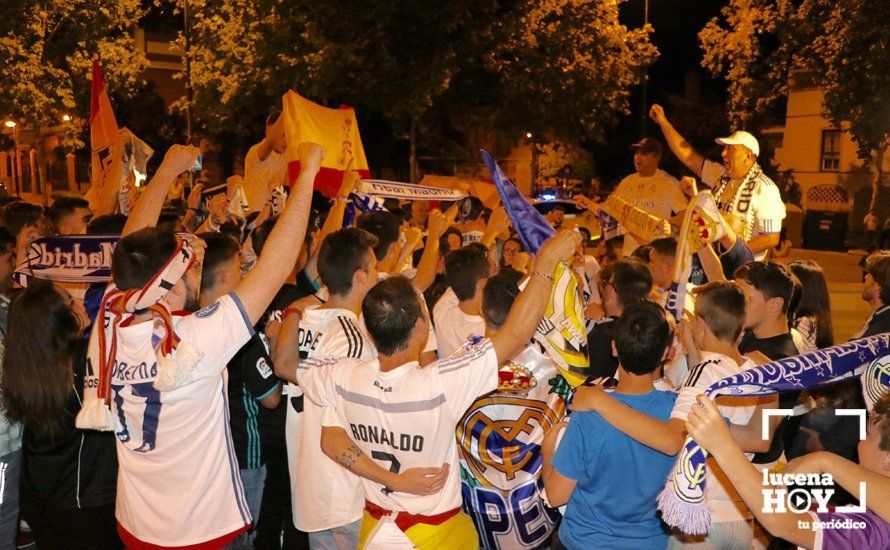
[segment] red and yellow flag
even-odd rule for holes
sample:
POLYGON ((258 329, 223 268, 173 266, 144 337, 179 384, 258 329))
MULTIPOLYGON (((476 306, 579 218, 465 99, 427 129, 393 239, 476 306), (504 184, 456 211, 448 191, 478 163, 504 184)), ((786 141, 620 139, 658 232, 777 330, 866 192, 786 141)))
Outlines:
POLYGON ((100 188, 105 184, 111 163, 112 146, 117 137, 119 130, 113 110, 106 90, 102 70, 98 58, 94 58, 92 66, 91 101, 90 127, 91 135, 91 183, 94 188, 100 188))
POLYGON ((360 136, 354 108, 342 106, 338 109, 326 108, 304 98, 294 91, 289 91, 283 97, 283 110, 288 160, 288 181, 292 186, 301 170, 298 155, 298 144, 305 142, 316 143, 324 147, 326 153, 314 187, 327 197, 335 196, 341 184, 343 172, 352 170, 358 171, 362 178, 370 178, 369 167, 360 136))

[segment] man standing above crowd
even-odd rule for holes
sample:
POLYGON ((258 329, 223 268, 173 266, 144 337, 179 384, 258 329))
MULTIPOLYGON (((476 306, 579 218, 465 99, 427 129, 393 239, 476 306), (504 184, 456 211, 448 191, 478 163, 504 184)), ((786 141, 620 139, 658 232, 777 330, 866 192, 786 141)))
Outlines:
MULTIPOLYGON (((685 209, 688 201, 680 189, 678 180, 663 170, 659 168, 663 150, 660 142, 656 138, 647 137, 632 146, 634 153, 634 165, 636 172, 624 178, 619 184, 614 193, 620 198, 634 206, 643 210, 652 215, 668 221, 672 215, 685 209)), ((623 256, 628 257, 641 244, 632 234, 626 234, 624 238, 623 256)))
POLYGON ((745 241, 757 260, 763 260, 768 250, 779 244, 781 227, 786 211, 776 184, 763 173, 757 162, 760 150, 758 140, 748 132, 738 131, 727 137, 717 138, 715 142, 723 146, 722 165, 708 160, 694 150, 669 122, 662 107, 656 104, 652 106, 649 116, 659 125, 671 150, 683 164, 712 189, 718 206, 722 212, 729 216, 734 230, 745 241))
POLYGON ((250 148, 245 158, 244 175, 244 191, 251 211, 258 211, 266 204, 275 189, 285 183, 287 172, 286 144, 282 114, 279 109, 274 109, 269 113, 266 123, 264 139, 250 148))

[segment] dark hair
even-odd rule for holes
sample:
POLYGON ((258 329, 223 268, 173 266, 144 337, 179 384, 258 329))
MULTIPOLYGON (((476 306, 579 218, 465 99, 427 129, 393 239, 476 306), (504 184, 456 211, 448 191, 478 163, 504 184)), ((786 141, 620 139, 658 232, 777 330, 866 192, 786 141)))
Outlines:
POLYGON ((867 273, 871 275, 875 282, 880 288, 879 298, 883 304, 890 304, 890 252, 881 251, 870 255, 866 260, 865 266, 867 273))
POLYGON ((381 281, 370 290, 362 301, 362 312, 368 332, 373 339, 378 351, 382 355, 391 355, 406 348, 416 321, 424 315, 421 301, 410 282, 402 276, 393 276, 381 281))
POLYGON ((113 281, 119 289, 126 290, 142 288, 148 281, 152 279, 170 258, 177 248, 177 242, 173 231, 150 227, 139 230, 124 237, 118 241, 112 256, 112 271, 113 281))
POLYGON ((448 242, 448 236, 455 233, 462 242, 462 235, 460 231, 453 227, 449 227, 442 235, 440 238, 440 244, 439 249, 440 257, 444 257, 448 255, 448 253, 452 252, 451 248, 448 242))
POLYGON ((664 352, 672 338, 672 331, 663 307, 649 299, 636 299, 627 304, 616 322, 614 330, 614 341, 620 365, 625 371, 637 375, 644 375, 656 371, 663 363, 664 352))
POLYGON ((4 254, 11 249, 15 250, 16 242, 16 236, 11 233, 5 226, 0 226, 0 254, 4 254))
POLYGON ((725 281, 713 281, 692 289, 692 293, 695 298, 695 315, 702 318, 712 333, 723 342, 736 343, 744 327, 745 319, 746 298, 743 290, 733 282, 725 281))
POLYGON ((163 209, 159 216, 155 227, 173 232, 175 232, 183 228, 180 215, 175 210, 167 209, 163 209))
POLYGON ((470 220, 476 220, 482 215, 484 207, 483 201, 477 197, 470 195, 461 200, 460 210, 460 214, 463 214, 465 210, 468 215, 460 217, 470 220))
POLYGON ((818 348, 832 347, 834 341, 830 307, 830 297, 825 276, 820 266, 811 260, 800 260, 789 263, 789 268, 799 281, 801 288, 801 296, 795 312, 795 320, 804 317, 813 317, 816 330, 816 336, 815 341, 818 348))
POLYGON ((490 266, 486 254, 475 248, 464 247, 458 250, 450 252, 445 258, 445 273, 449 284, 454 291, 458 299, 462 301, 472 299, 476 292, 476 286, 479 281, 487 279, 490 275, 490 266))
POLYGON ((240 243, 229 235, 224 233, 206 232, 198 235, 206 244, 206 248, 204 254, 201 277, 201 289, 209 289, 215 287, 218 282, 221 267, 232 259, 240 254, 240 243))
POLYGON ((93 218, 89 223, 87 227, 87 235, 120 235, 122 232, 127 220, 127 216, 120 214, 107 214, 93 218))
POLYGON ((615 289, 622 306, 624 306, 633 300, 646 297, 652 292, 653 281, 651 273, 647 265, 638 260, 631 259, 617 261, 612 263, 612 275, 609 281, 615 289))
POLYGON ((5 209, 3 213, 3 223, 16 238, 23 228, 29 225, 38 225, 43 215, 43 211, 41 207, 22 201, 10 203, 5 209))
MULTIPOLYGON (((277 216, 267 218, 264 222, 254 229, 250 236, 254 252, 258 257, 261 253, 267 240, 278 220, 277 216)), ((318 221, 318 213, 313 210, 310 214, 306 233, 304 237, 303 245, 308 247, 313 242, 312 233, 313 229, 318 221)))
POLYGON ((378 261, 383 260, 386 256, 391 245, 397 241, 399 237, 401 225, 401 219, 392 213, 381 211, 363 213, 357 220, 356 226, 370 233, 376 237, 378 242, 374 249, 375 256, 378 261))
POLYGON ((77 353, 85 353, 84 341, 78 320, 61 293, 48 281, 33 279, 28 287, 15 295, 10 305, 1 379, 6 418, 18 422, 41 437, 51 438, 64 430, 66 423, 66 407, 73 388, 72 364, 77 353))
POLYGON ((520 291, 519 283, 523 275, 517 270, 507 267, 499 270, 497 274, 488 279, 483 290, 482 307, 483 316, 487 326, 496 330, 502 327, 513 304, 520 291))
POLYGON ((641 261, 645 263, 649 262, 651 258, 651 246, 647 244, 644 244, 639 246, 631 252, 630 259, 636 259, 641 261))
POLYGON ((790 308, 794 287, 792 275, 784 265, 774 262, 753 261, 741 266, 735 271, 734 278, 743 280, 763 294, 765 299, 779 298, 783 299, 782 314, 787 314, 790 308))
POLYGON ((650 249, 656 252, 660 255, 668 257, 675 257, 678 244, 677 238, 672 237, 663 237, 652 241, 649 243, 650 249))
POLYGON ((317 267, 321 280, 328 288, 331 294, 343 296, 350 292, 354 275, 358 270, 368 270, 370 263, 368 256, 370 248, 372 254, 377 241, 376 237, 366 231, 356 228, 344 228, 330 234, 322 241, 317 260, 317 267))
POLYGON ((61 220, 65 217, 75 212, 79 208, 89 208, 89 204, 85 199, 74 197, 62 197, 55 200, 51 206, 47 209, 47 216, 54 228, 57 228, 61 220))

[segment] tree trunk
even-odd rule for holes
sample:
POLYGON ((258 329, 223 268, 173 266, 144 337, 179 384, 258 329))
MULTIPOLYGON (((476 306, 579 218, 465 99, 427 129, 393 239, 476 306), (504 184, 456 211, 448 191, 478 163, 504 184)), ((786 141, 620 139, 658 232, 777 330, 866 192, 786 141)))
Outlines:
POLYGON ((412 114, 410 122, 410 149, 409 158, 410 166, 409 171, 410 183, 417 183, 416 178, 417 174, 416 157, 416 117, 412 114))
POLYGON ((871 200, 869 210, 870 214, 875 211, 877 198, 880 188, 882 177, 882 169, 884 153, 884 144, 882 143, 876 152, 875 161, 875 175, 873 183, 871 200))
POLYGON ((46 168, 44 164, 42 151, 43 145, 40 135, 40 124, 35 124, 35 145, 38 180, 35 184, 35 192, 39 193, 43 195, 43 202, 44 206, 49 206, 49 202, 52 191, 51 181, 49 183, 46 173, 46 168))

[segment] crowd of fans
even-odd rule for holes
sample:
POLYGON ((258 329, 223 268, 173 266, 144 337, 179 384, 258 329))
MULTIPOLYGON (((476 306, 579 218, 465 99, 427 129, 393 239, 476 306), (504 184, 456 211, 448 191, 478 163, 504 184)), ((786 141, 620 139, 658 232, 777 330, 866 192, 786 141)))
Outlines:
MULTIPOLYGON (((707 399, 702 394, 712 383, 748 368, 839 343, 833 335, 828 287, 820 266, 812 261, 771 262, 785 211, 774 185, 757 167, 758 141, 744 131, 716 140, 724 146, 722 164, 696 154, 656 105, 651 113, 672 152, 712 191, 725 215, 722 239, 699 250, 688 273, 685 313, 677 323, 665 309, 679 246, 676 236, 647 241, 630 233, 607 242, 584 239, 559 208, 547 216, 557 232, 538 251, 526 250, 504 208, 489 210, 474 196, 454 205, 389 201, 386 210, 366 212, 343 224, 358 175, 347 172, 337 198, 312 196, 324 151, 314 144, 287 145, 270 118, 266 138, 248 152, 243 180, 249 209, 244 217, 229 208, 235 189, 211 197, 198 184, 183 203, 167 196, 200 154, 195 147, 174 145, 126 215, 93 212, 85 199, 59 198, 47 209, 7 196, 0 207, 0 329, 3 345, 0 433, 0 548, 13 548, 17 536, 29 530, 39 548, 478 548, 609 548, 890 547, 890 395, 879 399, 869 414, 866 438, 859 440, 858 417, 834 414, 841 409, 866 409, 859 379, 771 397, 707 399), (560 374, 523 382, 563 391, 572 411, 560 409, 537 441, 516 444, 519 414, 489 419, 504 434, 495 451, 505 464, 521 455, 525 472, 533 472, 534 504, 523 504, 513 529, 525 534, 547 525, 535 543, 491 536, 489 505, 467 497, 467 463, 489 440, 478 434, 478 448, 459 445, 455 430, 486 399, 502 393, 530 414, 541 410, 505 372, 531 372, 524 357, 554 364, 532 339, 551 302, 554 277, 561 262, 571 266, 584 300, 589 367, 573 373, 588 382, 573 389, 560 374), (25 288, 13 283, 14 268, 25 265, 30 245, 41 236, 118 235, 109 283, 52 282, 32 277, 25 288), (691 536, 663 524, 656 502, 688 434, 711 453, 707 502, 713 518, 706 536, 691 536), (831 506, 863 502, 862 512, 764 513, 762 472, 831 474, 837 486, 831 506), (288 152, 300 160, 300 173, 282 202, 288 152), (815 523, 853 518, 857 527, 814 527, 815 523), (546 508, 545 523, 524 512, 546 508), (771 409, 793 410, 792 416, 765 415, 771 409), (869 500, 860 497, 859 482, 867 482, 869 500)), ((675 222, 699 187, 694 179, 677 180, 658 167, 663 153, 660 141, 649 137, 634 146, 634 171, 615 192, 642 210, 675 222)), ((874 310, 856 338, 890 332, 890 252, 877 252, 868 257, 862 296, 874 310)), ((594 200, 580 198, 578 205, 596 211, 594 200)))

